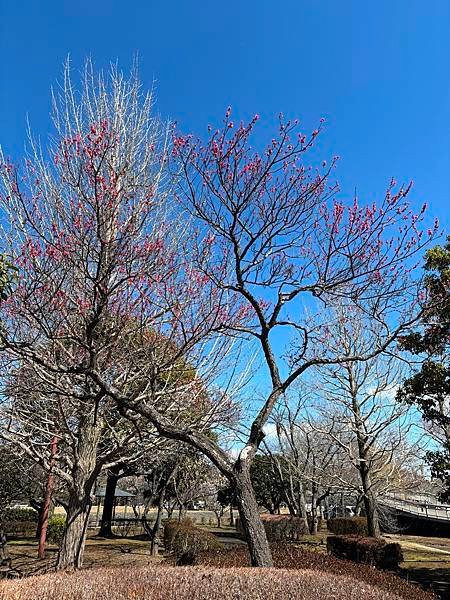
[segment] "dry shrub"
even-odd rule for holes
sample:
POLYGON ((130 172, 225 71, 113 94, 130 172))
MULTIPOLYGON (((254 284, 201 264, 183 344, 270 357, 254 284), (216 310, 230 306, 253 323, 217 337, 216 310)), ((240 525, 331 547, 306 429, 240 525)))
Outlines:
MULTIPOLYGON (((297 541, 303 536, 309 533, 308 526, 305 519, 288 515, 277 515, 263 514, 261 516, 261 520, 265 529, 267 537, 270 542, 289 541, 297 541)), ((244 535, 244 531, 240 519, 236 518, 236 530, 242 535, 244 535)))
MULTIPOLYGON (((322 574, 326 573, 333 576, 346 576, 365 584, 370 585, 384 592, 388 592, 406 600, 429 600, 434 597, 432 593, 427 592, 416 586, 408 583, 394 574, 378 570, 368 565, 354 563, 331 556, 287 544, 272 544, 271 549, 275 567, 282 569, 307 570, 322 574)), ((242 546, 224 550, 200 554, 195 561, 196 565, 227 568, 239 567, 250 565, 250 558, 247 548, 242 546)), ((361 600, 366 597, 362 595, 361 600)))
POLYGON ((204 600, 278 600, 286 598, 297 600, 398 600, 398 596, 385 590, 381 591, 369 584, 347 577, 307 570, 297 571, 278 569, 261 569, 239 568, 222 569, 210 568, 149 566, 138 568, 95 569, 66 573, 57 573, 0 583, 0 600, 105 600, 204 600))
POLYGON ((327 519, 327 527, 330 532, 339 535, 355 535, 366 536, 368 535, 367 520, 365 517, 344 517, 340 518, 327 519))
POLYGON ((216 536, 211 533, 197 527, 190 522, 185 520, 180 523, 172 521, 168 521, 165 525, 164 530, 164 541, 166 551, 173 552, 176 564, 179 565, 191 565, 195 560, 199 552, 216 551, 220 549, 221 545, 216 536))
POLYGON ((398 569, 399 565, 403 560, 401 546, 397 543, 387 543, 384 539, 368 537, 362 537, 351 535, 334 535, 327 538, 327 550, 336 557, 350 560, 355 562, 369 564, 381 569, 398 569))

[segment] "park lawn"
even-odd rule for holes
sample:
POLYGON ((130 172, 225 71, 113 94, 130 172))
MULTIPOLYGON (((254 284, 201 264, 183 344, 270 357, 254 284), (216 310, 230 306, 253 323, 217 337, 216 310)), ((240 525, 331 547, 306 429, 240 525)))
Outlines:
MULTIPOLYGON (((386 540, 399 542, 402 546, 405 560, 401 565, 403 576, 409 580, 428 587, 433 584, 434 589, 446 589, 450 580, 450 539, 397 535, 386 535, 386 540)), ((151 557, 148 540, 133 538, 120 538, 110 539, 96 538, 94 530, 88 537, 83 568, 125 566, 138 567, 165 561, 165 556, 151 557)), ((8 545, 13 562, 13 566, 24 575, 40 574, 52 569, 56 559, 57 549, 55 545, 48 545, 47 558, 43 561, 37 560, 37 543, 34 538, 11 540, 8 545)), ((316 552, 326 553, 326 543, 327 531, 321 530, 316 537, 307 535, 294 544, 316 552)), ((243 545, 243 541, 237 538, 235 529, 231 527, 204 527, 217 535, 224 546, 243 545)))
MULTIPOLYGON (((151 556, 149 542, 144 540, 128 538, 104 539, 93 536, 87 538, 83 568, 111 566, 143 566, 164 560, 162 556, 156 557, 151 556)), ((41 574, 53 568, 57 556, 57 545, 48 545, 46 560, 37 560, 37 541, 32 538, 8 541, 8 547, 12 560, 13 567, 25 575, 41 574)))

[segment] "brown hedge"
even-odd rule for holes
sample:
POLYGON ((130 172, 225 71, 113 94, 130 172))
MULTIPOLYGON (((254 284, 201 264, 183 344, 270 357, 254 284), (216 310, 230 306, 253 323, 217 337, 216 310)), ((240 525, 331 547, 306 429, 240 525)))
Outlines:
POLYGON ((216 536, 211 533, 193 525, 192 522, 186 520, 181 522, 169 521, 164 525, 164 542, 166 551, 173 553, 176 565, 189 565, 193 563, 197 555, 201 552, 219 550, 221 545, 216 536))
POLYGON ((19 521, 15 520, 11 521, 4 520, 1 524, 4 531, 8 538, 24 538, 35 537, 36 533, 36 523, 28 520, 23 521, 19 521))
POLYGON ((398 569, 399 565, 403 560, 401 546, 397 543, 388 543, 383 539, 350 535, 336 535, 327 537, 327 549, 329 553, 339 558, 350 560, 355 562, 369 564, 381 569, 398 569))
MULTIPOLYGON (((281 569, 306 570, 330 574, 334 576, 347 576, 371 586, 396 595, 407 600, 429 600, 435 596, 414 585, 408 583, 394 574, 384 571, 380 571, 368 565, 354 563, 328 555, 287 544, 271 544, 274 566, 281 569)), ((197 555, 194 564, 215 567, 230 568, 250 565, 250 558, 247 548, 242 546, 220 551, 204 553, 197 555)))
MULTIPOLYGON (((277 515, 263 514, 261 517, 269 542, 290 541, 297 541, 303 536, 309 533, 308 526, 306 520, 302 518, 289 515, 277 515)), ((241 535, 245 535, 239 518, 236 518, 236 529, 241 535)))
POLYGON ((367 583, 346 576, 303 570, 233 568, 227 569, 186 567, 182 568, 151 565, 139 568, 106 568, 77 571, 73 573, 57 573, 0 583, 0 600, 275 600, 288 599, 304 600, 398 600, 398 596, 386 590, 380 590, 367 583))
POLYGON ((337 535, 353 535, 368 536, 367 519, 364 517, 342 517, 340 518, 327 519, 327 527, 329 531, 337 535))

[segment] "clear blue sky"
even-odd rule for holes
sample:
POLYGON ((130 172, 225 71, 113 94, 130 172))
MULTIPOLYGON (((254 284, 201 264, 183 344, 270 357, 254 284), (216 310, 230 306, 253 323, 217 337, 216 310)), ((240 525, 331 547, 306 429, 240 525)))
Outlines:
POLYGON ((203 131, 207 123, 218 121, 229 103, 239 116, 247 117, 258 111, 264 119, 261 126, 279 112, 302 118, 306 127, 313 127, 322 115, 327 118, 327 131, 321 142, 321 156, 340 155, 339 177, 344 191, 352 195, 355 185, 363 199, 372 200, 383 190, 392 175, 399 180, 415 179, 414 200, 419 204, 428 200, 432 212, 446 225, 450 191, 450 0, 321 0, 230 0, 226 2, 189 0, 157 1, 75 0, 0 0, 0 143, 13 158, 21 155, 25 133, 25 117, 28 112, 34 129, 45 135, 49 130, 49 88, 59 76, 64 59, 69 52, 77 69, 89 54, 100 68, 117 59, 127 69, 135 52, 140 52, 142 80, 149 85, 156 78, 159 112, 176 119, 184 130, 203 131))

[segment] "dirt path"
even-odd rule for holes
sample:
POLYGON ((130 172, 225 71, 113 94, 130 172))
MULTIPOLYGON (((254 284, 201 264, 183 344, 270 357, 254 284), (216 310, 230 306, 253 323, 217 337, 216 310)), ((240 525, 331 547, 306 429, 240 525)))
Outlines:
POLYGON ((413 549, 423 550, 434 553, 439 553, 450 556, 450 551, 449 551, 434 547, 417 543, 406 541, 398 540, 402 547, 415 550, 413 549))

